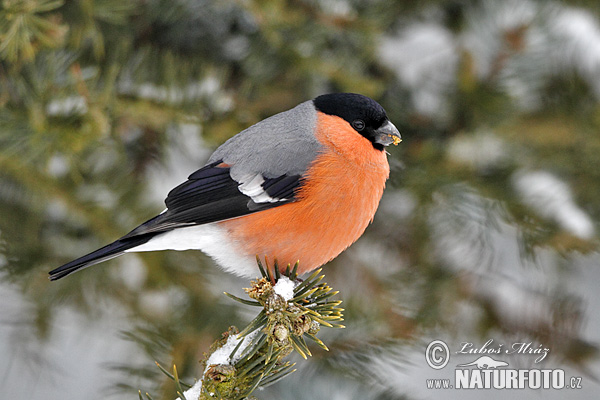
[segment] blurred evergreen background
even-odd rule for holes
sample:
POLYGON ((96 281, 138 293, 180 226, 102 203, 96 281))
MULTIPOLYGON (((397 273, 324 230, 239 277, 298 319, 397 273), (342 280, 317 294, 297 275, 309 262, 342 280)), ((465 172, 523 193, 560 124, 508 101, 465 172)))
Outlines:
MULTIPOLYGON (((0 392, 3 399, 134 399, 139 388, 158 398, 175 398, 173 386, 152 363, 176 364, 183 380, 201 376, 201 355, 228 325, 244 326, 253 315, 221 294, 225 290, 239 294, 249 283, 223 273, 201 252, 166 252, 126 256, 50 284, 47 271, 117 238, 164 208, 165 194, 201 166, 215 147, 250 124, 328 91, 359 92, 380 101, 405 138, 399 147, 390 149, 391 177, 375 221, 364 237, 325 269, 327 280, 345 301, 347 330, 321 331, 330 353, 319 351, 288 379, 255 394, 262 399, 355 399, 438 398, 442 393, 426 389, 425 378, 454 376, 452 367, 475 357, 453 357, 445 375, 426 366, 423 353, 429 340, 443 339, 455 350, 461 342, 538 343, 552 349, 542 368, 565 368, 568 375, 583 376, 583 390, 569 393, 575 398, 596 398, 600 368, 596 346, 600 342, 598 225, 600 212, 600 3, 593 1, 560 1, 220 0, 2 0, 0 10, 0 392)), ((561 397, 563 391, 484 391, 444 391, 445 398, 561 397)), ((519 368, 541 367, 529 356, 502 359, 519 368)))

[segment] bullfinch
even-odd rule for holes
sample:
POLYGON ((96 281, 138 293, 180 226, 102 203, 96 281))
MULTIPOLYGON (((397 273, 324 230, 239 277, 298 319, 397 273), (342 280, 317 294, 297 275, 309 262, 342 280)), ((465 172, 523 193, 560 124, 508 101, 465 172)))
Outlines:
POLYGON ((401 142, 401 136, 381 105, 366 96, 350 93, 334 93, 323 95, 261 121, 237 134, 216 149, 205 166, 192 173, 185 182, 170 191, 165 201, 167 208, 157 216, 140 225, 116 241, 51 271, 50 280, 56 280, 79 270, 131 252, 198 249, 209 255, 225 270, 246 277, 255 277, 258 271, 256 256, 265 259, 272 268, 275 259, 282 270, 300 260, 298 274, 313 270, 336 257, 359 238, 373 219, 390 172, 384 147, 401 142))

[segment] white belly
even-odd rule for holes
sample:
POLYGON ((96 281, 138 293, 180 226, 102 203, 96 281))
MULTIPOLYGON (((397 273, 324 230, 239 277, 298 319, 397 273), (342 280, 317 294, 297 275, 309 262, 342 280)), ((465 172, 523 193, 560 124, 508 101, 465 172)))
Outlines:
POLYGON ((194 249, 201 250, 212 258, 223 268, 227 271, 244 277, 253 278, 259 275, 258 267, 254 256, 245 255, 238 251, 238 247, 228 238, 227 233, 224 229, 213 223, 202 225, 176 229, 156 236, 140 246, 128 250, 125 252, 138 252, 164 250, 185 250, 194 249))

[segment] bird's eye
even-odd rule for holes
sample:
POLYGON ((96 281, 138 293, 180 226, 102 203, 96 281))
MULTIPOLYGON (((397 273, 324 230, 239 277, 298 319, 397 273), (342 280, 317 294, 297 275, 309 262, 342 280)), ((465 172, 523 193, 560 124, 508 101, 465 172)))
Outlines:
POLYGON ((356 131, 362 131, 365 127, 365 123, 363 120, 359 119, 352 121, 352 125, 356 131))

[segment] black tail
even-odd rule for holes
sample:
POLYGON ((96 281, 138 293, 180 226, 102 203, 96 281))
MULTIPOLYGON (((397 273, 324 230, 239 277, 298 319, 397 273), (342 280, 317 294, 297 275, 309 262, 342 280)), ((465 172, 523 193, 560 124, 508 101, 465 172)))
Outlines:
POLYGON ((53 281, 61 278, 82 269, 122 255, 125 251, 136 247, 149 241, 157 233, 152 233, 129 237, 124 237, 99 249, 68 263, 49 272, 49 278, 53 281))

